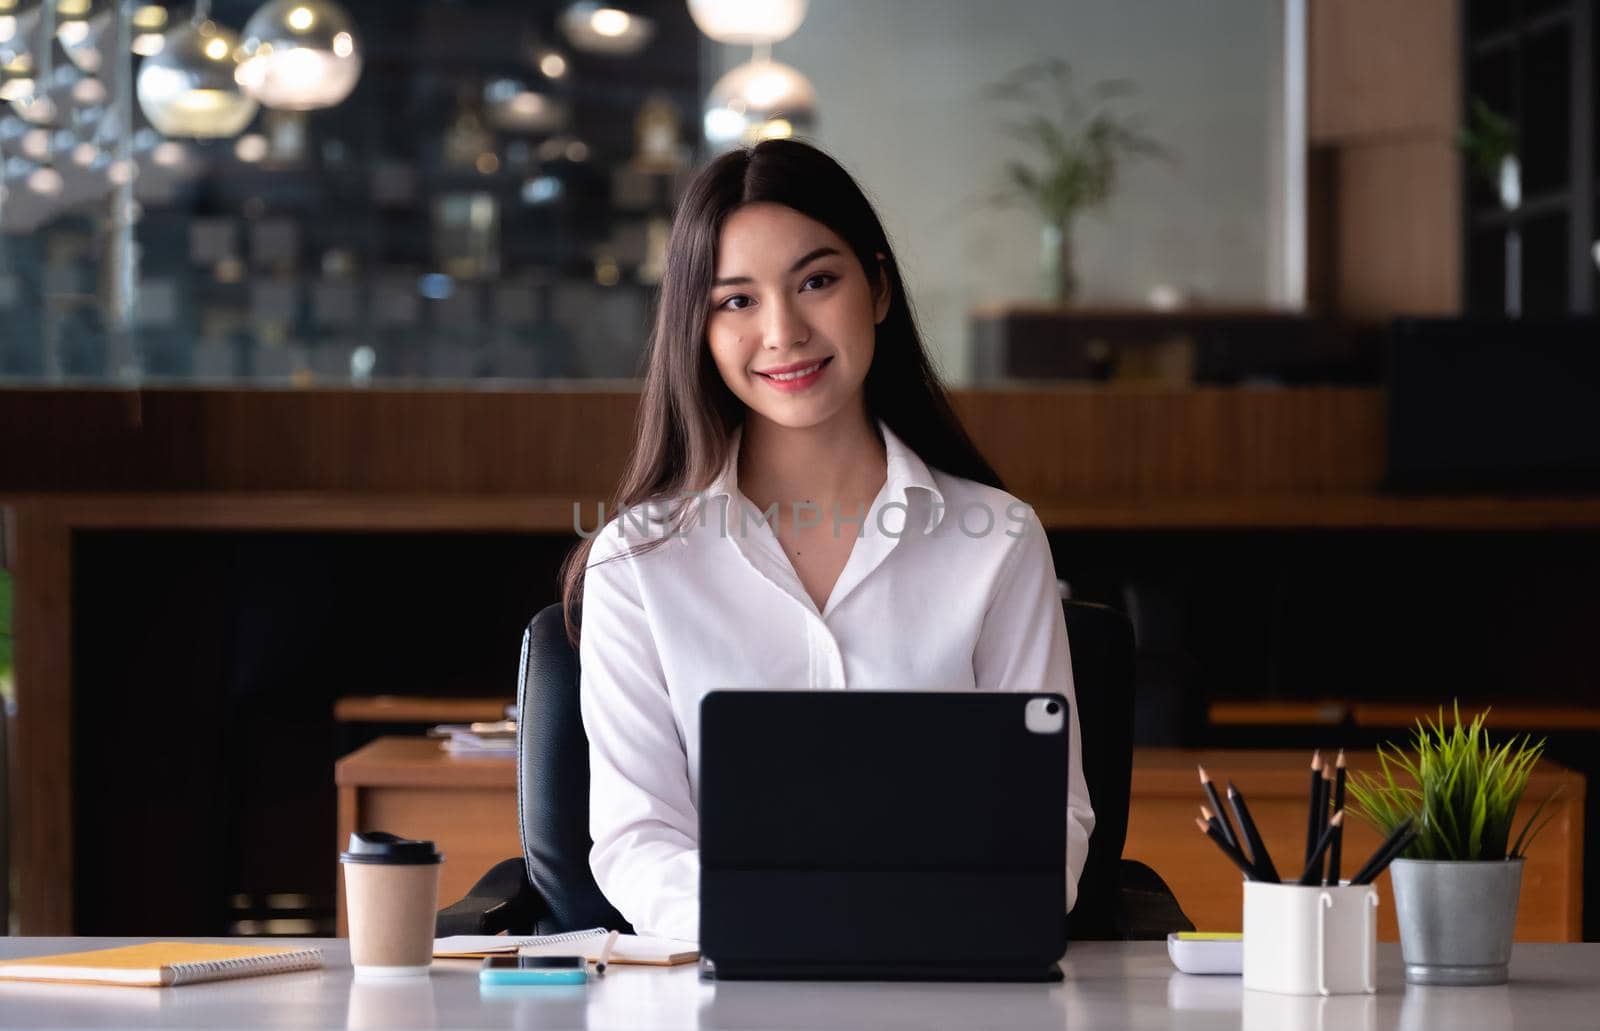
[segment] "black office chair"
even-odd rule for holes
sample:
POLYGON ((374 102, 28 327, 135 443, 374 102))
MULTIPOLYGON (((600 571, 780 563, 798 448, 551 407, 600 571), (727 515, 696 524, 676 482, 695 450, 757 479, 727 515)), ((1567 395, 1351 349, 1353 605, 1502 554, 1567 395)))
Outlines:
MULTIPOLYGON (((524 634, 518 685, 518 809, 524 856, 495 865, 463 899, 438 913, 436 934, 555 933, 598 926, 629 931, 630 926, 599 890, 589 866, 588 745, 579 710, 579 661, 565 634, 560 605, 550 605, 533 619, 524 634)), ((1082 737, 1082 765, 1096 820, 1068 929, 1072 939, 1161 939, 1170 931, 1194 929, 1161 878, 1143 864, 1121 858, 1127 827, 1132 761, 1134 638, 1128 617, 1106 606, 1064 601, 1082 737)))

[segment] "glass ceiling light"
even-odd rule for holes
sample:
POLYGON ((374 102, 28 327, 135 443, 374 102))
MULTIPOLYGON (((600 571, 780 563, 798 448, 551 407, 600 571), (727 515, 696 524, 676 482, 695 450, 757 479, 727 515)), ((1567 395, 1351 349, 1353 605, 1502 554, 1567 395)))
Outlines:
POLYGON ((484 103, 486 120, 495 127, 507 132, 538 133, 556 131, 565 125, 567 114, 566 106, 548 94, 531 89, 516 79, 496 79, 488 82, 484 89, 484 103))
POLYGON ((268 108, 301 111, 330 107, 343 101, 353 90, 361 74, 362 58, 352 20, 340 6, 327 0, 270 0, 249 19, 244 28, 244 59, 238 70, 237 80, 246 92, 268 108))
POLYGON ((599 2, 595 0, 578 0, 566 8, 559 19, 560 30, 574 46, 583 51, 608 56, 629 56, 637 53, 645 47, 654 34, 655 25, 653 20, 625 7, 619 2, 599 2))
POLYGON ((804 75, 790 66, 768 59, 748 62, 731 69, 716 82, 708 96, 704 121, 706 141, 716 146, 729 146, 740 143, 750 144, 764 138, 786 137, 809 128, 815 117, 816 96, 814 88, 804 75))
POLYGON ((236 83, 238 36, 206 18, 208 3, 197 6, 195 19, 167 32, 161 52, 143 61, 136 80, 136 94, 140 107, 151 124, 164 135, 203 138, 233 137, 244 129, 259 110, 256 101, 242 92, 236 83))
POLYGON ((147 57, 153 56, 161 51, 165 42, 164 34, 168 24, 168 14, 165 8, 156 4, 148 4, 136 9, 131 20, 133 35, 130 47, 134 54, 147 57))
POLYGON ((807 0, 688 0, 688 8, 693 20, 702 33, 719 42, 738 45, 769 45, 791 36, 803 22, 807 9, 807 0))
POLYGON ((108 38, 106 30, 111 26, 114 5, 108 0, 56 0, 56 38, 74 65, 91 74, 98 71, 103 61, 102 40, 108 38))
POLYGON ((114 12, 111 5, 102 3, 90 6, 88 16, 71 18, 58 14, 57 38, 70 61, 85 73, 92 75, 98 73, 104 65, 106 49, 113 42, 114 12))
POLYGON ((10 98, 11 108, 25 120, 34 125, 50 125, 56 122, 61 110, 61 104, 55 94, 69 95, 71 86, 82 76, 69 65, 55 67, 47 77, 36 73, 31 89, 21 95, 10 98))
POLYGON ((27 51, 32 31, 37 25, 41 15, 41 0, 0 0, 0 59, 8 61, 27 51))
POLYGON ((18 54, 0 65, 0 101, 13 101, 30 97, 36 89, 35 69, 31 54, 18 54))
POLYGON ((560 49, 549 42, 546 37, 530 24, 524 27, 522 33, 521 52, 525 62, 553 84, 563 81, 569 73, 570 62, 560 49))

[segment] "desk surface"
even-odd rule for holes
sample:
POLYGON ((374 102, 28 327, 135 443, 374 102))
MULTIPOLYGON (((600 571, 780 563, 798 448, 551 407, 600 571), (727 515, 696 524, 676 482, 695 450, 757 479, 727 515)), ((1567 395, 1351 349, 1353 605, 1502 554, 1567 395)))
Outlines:
MULTIPOLYGON (((480 994, 476 961, 435 961, 433 976, 410 983, 353 983, 344 940, 317 940, 328 966, 319 971, 162 989, 0 983, 0 1012, 6 1027, 576 1028, 1002 1028, 1255 1029, 1495 1028, 1521 1026, 1592 1029, 1600 1003, 1600 944, 1519 944, 1513 954, 1511 985, 1492 988, 1421 988, 1404 986, 1398 947, 1380 946, 1380 990, 1376 996, 1301 998, 1243 992, 1238 978, 1187 977, 1171 969, 1162 943, 1086 943, 1074 945, 1064 963, 1066 981, 1057 985, 806 983, 701 983, 693 966, 665 969, 619 967, 584 988, 501 989, 493 995, 480 994)), ((24 956, 125 943, 114 939, 0 938, 0 957, 24 956)))

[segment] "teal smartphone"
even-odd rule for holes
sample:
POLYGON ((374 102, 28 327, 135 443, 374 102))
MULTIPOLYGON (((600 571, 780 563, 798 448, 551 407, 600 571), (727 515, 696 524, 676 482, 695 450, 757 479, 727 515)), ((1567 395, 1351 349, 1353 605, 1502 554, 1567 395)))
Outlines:
POLYGON ((587 983, 586 958, 581 956, 486 956, 480 971, 480 985, 570 985, 587 983))

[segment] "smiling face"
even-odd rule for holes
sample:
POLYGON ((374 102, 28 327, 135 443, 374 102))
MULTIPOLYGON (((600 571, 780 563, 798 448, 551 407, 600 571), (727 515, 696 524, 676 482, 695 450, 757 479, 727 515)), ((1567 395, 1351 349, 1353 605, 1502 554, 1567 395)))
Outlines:
POLYGON ((842 414, 850 418, 865 410, 862 387, 873 357, 876 327, 890 308, 887 286, 874 293, 860 263, 844 240, 827 227, 781 204, 762 202, 743 206, 726 220, 719 239, 706 335, 712 357, 725 383, 752 414, 789 428, 811 428, 842 414))

